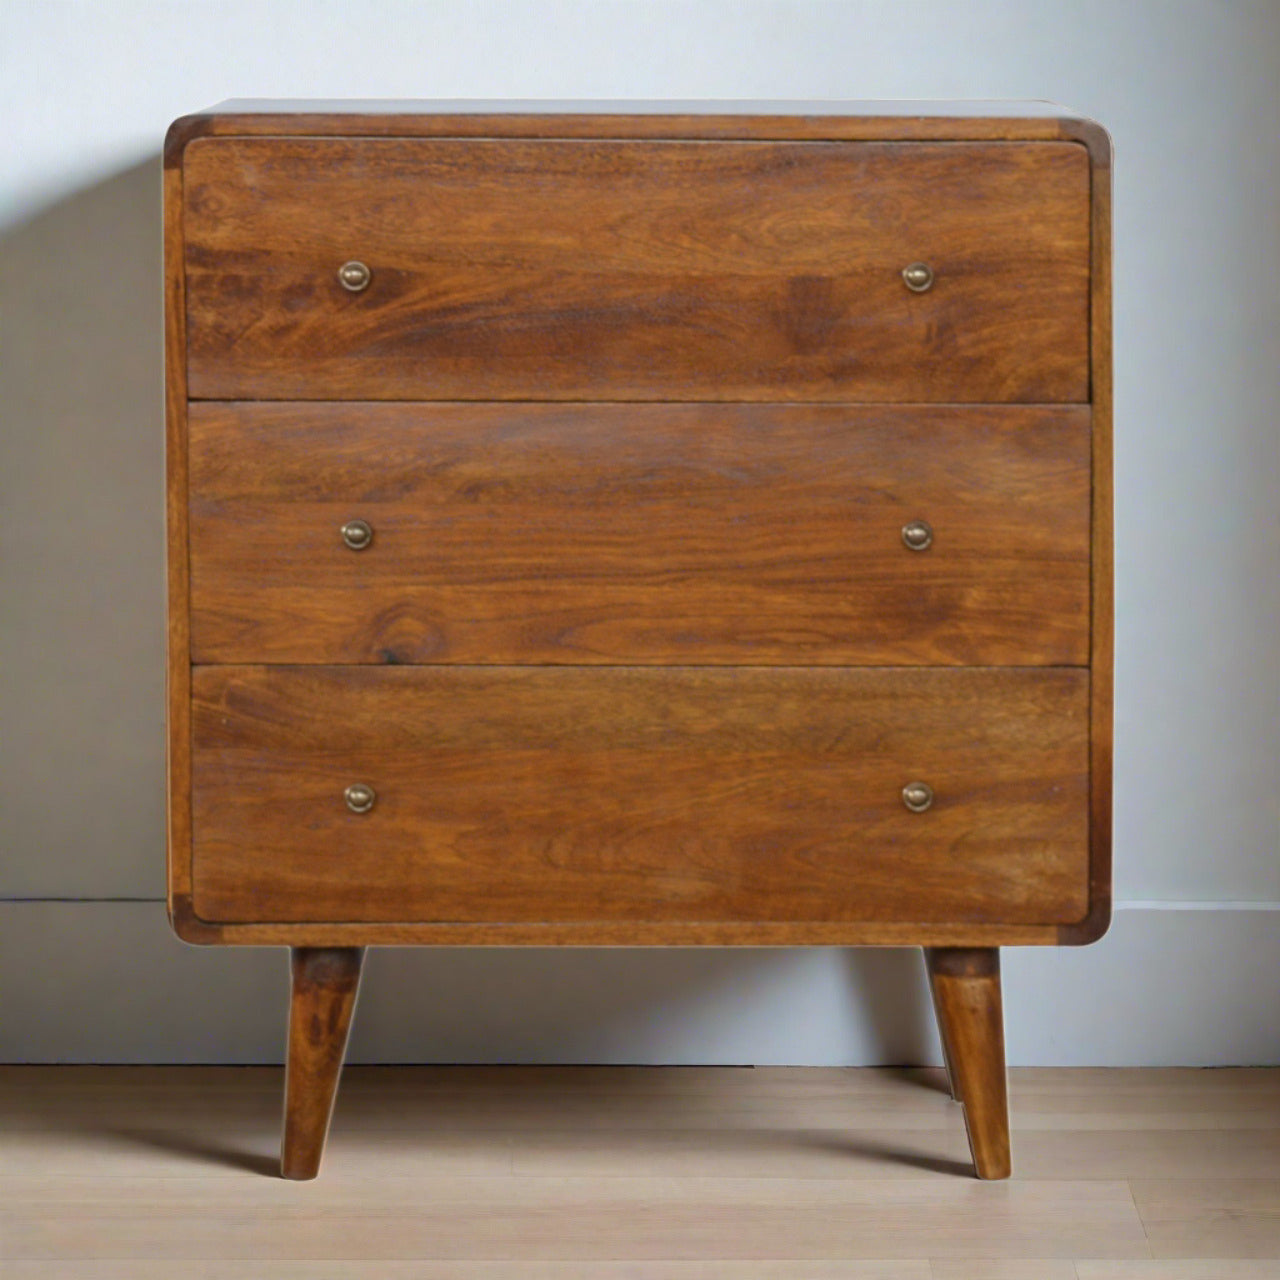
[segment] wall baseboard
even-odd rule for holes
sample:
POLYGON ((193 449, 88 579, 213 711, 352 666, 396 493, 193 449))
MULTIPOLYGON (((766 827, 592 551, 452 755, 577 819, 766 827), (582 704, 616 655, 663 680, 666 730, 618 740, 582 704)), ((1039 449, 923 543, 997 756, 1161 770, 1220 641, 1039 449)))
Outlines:
MULTIPOLYGON (((899 949, 608 949, 375 949, 368 959, 348 1060, 355 1062, 456 1062, 851 1065, 938 1062, 938 1050, 919 952, 899 949)), ((288 967, 281 949, 193 948, 175 940, 159 902, 0 902, 0 1062, 275 1063, 283 1054, 288 967)), ((1010 948, 1004 956, 1008 1052, 1011 1065, 1280 1065, 1280 932, 1273 904, 1142 903, 1118 910, 1110 933, 1092 948, 1010 948)))

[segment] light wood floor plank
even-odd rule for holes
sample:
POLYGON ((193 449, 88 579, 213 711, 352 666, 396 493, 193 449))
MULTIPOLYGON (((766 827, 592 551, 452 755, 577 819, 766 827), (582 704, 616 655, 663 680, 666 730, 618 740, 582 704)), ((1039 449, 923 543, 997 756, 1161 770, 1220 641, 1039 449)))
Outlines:
POLYGON ((1142 1130, 1280 1128, 1280 1070, 1269 1068, 1189 1069, 1037 1068, 1011 1071, 1011 1109, 1015 1131, 1054 1130, 1142 1130))
MULTIPOLYGON (((19 1168, 26 1176, 173 1177, 243 1178, 247 1174, 273 1177, 277 1174, 280 1110, 278 1098, 269 1118, 256 1125, 217 1123, 217 1119, 195 1113, 185 1122, 134 1119, 116 1124, 87 1121, 81 1126, 0 1134, 0 1173, 19 1168)), ((326 1170, 391 1177, 446 1176, 494 1176, 511 1172, 514 1142, 504 1133, 440 1133, 416 1126, 370 1134, 335 1128, 326 1159, 326 1170)))
MULTIPOLYGON (((700 1133, 651 1131, 568 1130, 514 1135, 511 1149, 514 1172, 534 1176, 590 1175, 600 1177, 636 1175, 732 1176, 747 1167, 769 1177, 916 1177, 967 1172, 969 1156, 961 1111, 957 1106, 949 1130, 706 1130, 700 1133)), ((1280 1169, 1280 1130, 1021 1132, 1014 1133, 1014 1173, 1023 1180, 1108 1179, 1179 1177, 1268 1177, 1280 1169)))
MULTIPOLYGON (((729 1068, 353 1067, 344 1072, 340 1114, 359 1126, 397 1128, 406 1111, 426 1124, 454 1129, 575 1127, 607 1098, 610 1129, 689 1128, 739 1126, 949 1129, 957 1114, 946 1096, 939 1070, 729 1068)), ((1088 1070, 1026 1069, 1011 1072, 1011 1103, 1015 1132, 1064 1130, 1280 1129, 1280 1070, 1088 1070)), ((0 1067, 0 1131, 36 1126, 43 1116, 76 1117, 99 1113, 124 1121, 187 1114, 193 1105, 218 1108, 222 1123, 257 1122, 278 1108, 283 1076, 279 1068, 48 1068, 0 1067)))
POLYGON ((1280 1129, 1228 1130, 1030 1131, 1014 1131, 1015 1169, 1021 1178, 1129 1178, 1266 1178, 1280 1173, 1280 1129))
MULTIPOLYGON (((533 1176, 646 1174, 733 1177, 745 1166, 769 1177, 908 1177, 963 1172, 968 1160, 961 1109, 938 1093, 939 1074, 905 1079, 889 1072, 848 1073, 850 1098, 832 1098, 841 1077, 823 1072, 823 1081, 789 1080, 775 1072, 714 1071, 711 1087, 694 1072, 639 1069, 609 1084, 607 1074, 568 1068, 517 1072, 531 1087, 500 1084, 500 1071, 424 1069, 419 1092, 411 1070, 388 1073, 388 1088, 377 1087, 382 1071, 349 1072, 341 1092, 330 1151, 333 1167, 400 1177, 451 1172, 466 1176, 514 1171, 533 1176)), ((33 1174, 86 1171, 108 1174, 240 1173, 268 1166, 274 1158, 280 1112, 280 1073, 272 1071, 263 1089, 259 1072, 242 1073, 245 1089, 238 1092, 227 1069, 217 1069, 206 1094, 203 1069, 183 1089, 146 1070, 133 1093, 113 1081, 100 1090, 83 1068, 72 1070, 81 1085, 8 1087, 0 1072, 0 1134, 8 1135, 3 1146, 33 1174)), ((1255 1100, 1263 1122, 1254 1127, 1157 1128, 1087 1124, 1076 1130, 1015 1125, 1015 1171, 1023 1179, 1215 1177, 1268 1177, 1280 1169, 1280 1132, 1263 1106, 1273 1095, 1241 1073, 1242 1094, 1255 1100)), ((1140 1073, 1156 1082, 1144 1092, 1125 1089, 1137 1106, 1159 1089, 1164 1073, 1140 1073)), ((1186 1084, 1176 1090, 1193 1110, 1205 1104, 1186 1084)), ((1213 1087, 1234 1072, 1196 1072, 1213 1087)))
POLYGON ((1077 1280, 1075 1268, 1070 1260, 1041 1258, 1008 1260, 990 1259, 956 1260, 933 1260, 931 1268, 931 1280, 1077 1280))
POLYGON ((1162 1260, 1155 1261, 1078 1260, 1075 1264, 1078 1280, 1276 1280, 1280 1275, 1280 1261, 1234 1260, 1223 1259, 1179 1260, 1162 1260))
MULTIPOLYGON (((893 1260, 788 1262, 784 1261, 680 1262, 646 1260, 642 1262, 369 1262, 254 1262, 252 1280, 933 1280, 928 1262, 893 1260)), ((123 1261, 51 1262, 0 1262, 0 1280, 246 1280, 245 1263, 190 1260, 151 1262, 131 1259, 123 1261)))
POLYGON ((1223 1258, 1280 1259, 1280 1167, 1275 1178, 1244 1180, 1216 1179, 1136 1180, 1131 1184, 1133 1196, 1149 1238, 1153 1257, 1186 1259, 1223 1258))
POLYGON ((693 1260, 1071 1256, 1086 1251, 1105 1257, 1150 1256, 1126 1183, 1101 1181, 986 1184, 967 1178, 912 1180, 610 1178, 487 1178, 351 1179, 330 1175, 311 1185, 276 1180, 0 1178, 0 1215, 13 1258, 128 1258, 578 1260, 693 1260))
POLYGON ((346 1073, 324 1174, 318 1183, 290 1184, 275 1177, 282 1080, 279 1068, 0 1068, 0 1280, 229 1280, 252 1273, 254 1280, 410 1280, 935 1280, 1117 1280, 1280 1280, 1280 1071, 1025 1071, 1013 1073, 1015 1179, 984 1185, 971 1177, 960 1109, 943 1095, 939 1071, 550 1068, 353 1068, 346 1073))
POLYGON ((779 1129, 743 1130, 661 1131, 589 1129, 515 1134, 511 1145, 512 1171, 523 1176, 554 1178, 569 1176, 613 1177, 634 1176, 736 1177, 749 1171, 751 1176, 774 1178, 872 1178, 907 1179, 971 1176, 972 1168, 961 1112, 956 1108, 952 1127, 943 1130, 779 1129))
MULTIPOLYGON (((574 1129, 602 1126, 624 1130, 731 1128, 873 1128, 951 1129, 958 1114, 943 1089, 943 1073, 848 1072, 809 1082, 741 1069, 716 1070, 709 1081, 688 1070, 623 1069, 612 1079, 602 1071, 574 1068, 523 1070, 503 1078, 500 1069, 413 1069, 397 1072, 357 1068, 344 1071, 335 1121, 354 1128, 382 1131, 416 1127, 425 1132, 574 1129)), ((267 1116, 278 1118, 283 1076, 249 1076, 242 1090, 219 1069, 206 1090, 199 1074, 184 1089, 145 1079, 133 1091, 110 1080, 101 1087, 89 1076, 69 1094, 28 1079, 12 1084, 0 1073, 0 1132, 39 1127, 50 1117, 80 1123, 93 1116, 121 1124, 175 1121, 199 1109, 216 1115, 221 1126, 261 1123, 267 1116)))

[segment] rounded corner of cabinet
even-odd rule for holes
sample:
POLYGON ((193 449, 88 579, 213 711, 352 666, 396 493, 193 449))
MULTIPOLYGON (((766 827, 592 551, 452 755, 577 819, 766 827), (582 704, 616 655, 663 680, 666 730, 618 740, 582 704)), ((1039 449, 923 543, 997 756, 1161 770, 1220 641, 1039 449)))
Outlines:
POLYGON ((209 945, 222 941, 220 927, 202 919, 196 914, 191 896, 187 894, 170 894, 167 906, 168 917, 172 930, 181 941, 193 945, 209 945))
POLYGON ((177 118, 169 126, 165 135, 162 153, 165 168, 181 168, 187 145, 207 133, 209 116, 198 114, 192 114, 177 118))
POLYGON ((1059 944, 1069 946, 1082 946, 1092 944, 1102 939, 1110 929, 1113 916, 1111 897, 1107 894, 1092 901, 1089 911, 1080 921, 1061 927, 1059 931, 1059 944))

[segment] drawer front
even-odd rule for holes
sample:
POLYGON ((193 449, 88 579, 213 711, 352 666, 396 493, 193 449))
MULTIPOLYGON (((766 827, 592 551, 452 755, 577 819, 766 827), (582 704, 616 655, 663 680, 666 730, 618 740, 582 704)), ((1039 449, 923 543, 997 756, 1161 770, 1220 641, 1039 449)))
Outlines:
POLYGON ((1088 400, 1089 164, 1085 147, 1071 142, 907 143, 204 138, 186 146, 183 173, 189 393, 199 399, 519 399, 995 401, 1051 402, 1088 400), (369 284, 355 293, 339 282, 338 268, 351 259, 371 269, 369 284), (933 287, 915 293, 905 286, 902 269, 919 260, 934 269, 933 287))
POLYGON ((887 407, 740 405, 438 405, 202 403, 190 411, 191 645, 195 662, 458 663, 1085 664, 1089 638, 1089 411, 1082 407, 887 407), (933 531, 927 549, 910 550, 903 529, 921 520, 933 531), (373 538, 356 551, 343 544, 342 529, 364 520, 373 538))
POLYGON ((979 923, 1071 922, 1087 909, 1087 673, 1079 671, 857 669, 197 667, 193 673, 194 910, 211 922, 872 921, 979 923), (902 788, 927 782, 935 798, 924 813, 906 809, 902 788), (373 789, 369 811, 352 813, 343 795, 353 783, 373 789))

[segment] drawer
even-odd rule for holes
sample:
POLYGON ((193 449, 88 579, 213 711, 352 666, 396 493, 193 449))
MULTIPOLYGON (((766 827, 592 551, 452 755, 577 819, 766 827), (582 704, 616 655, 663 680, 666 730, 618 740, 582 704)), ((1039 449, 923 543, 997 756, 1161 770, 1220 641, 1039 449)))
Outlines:
POLYGON ((195 403, 190 406, 191 647, 195 662, 464 663, 1082 664, 1088 661, 1090 414, 1085 406, 875 407, 810 405, 195 403), (366 547, 349 550, 340 530, 360 519, 373 531, 366 547), (927 550, 909 550, 902 531, 918 520, 933 530, 927 550))
POLYGON ((188 390, 195 399, 492 399, 1000 401, 1087 401, 1090 171, 1086 148, 1074 142, 811 142, 223 137, 197 139, 186 146, 182 170, 188 390), (903 268, 920 260, 933 268, 933 287, 915 293, 904 285, 903 268), (339 281, 338 268, 352 259, 370 268, 368 286, 354 293, 339 281))
POLYGON ((1005 670, 497 667, 315 667, 197 667, 193 672, 192 774, 194 907, 206 922, 875 921, 977 923, 1072 922, 1087 906, 1087 673, 1075 669, 1005 670), (902 788, 917 781, 933 788, 932 807, 909 812, 902 788), (352 813, 343 795, 354 783, 372 788, 372 808, 352 813))

